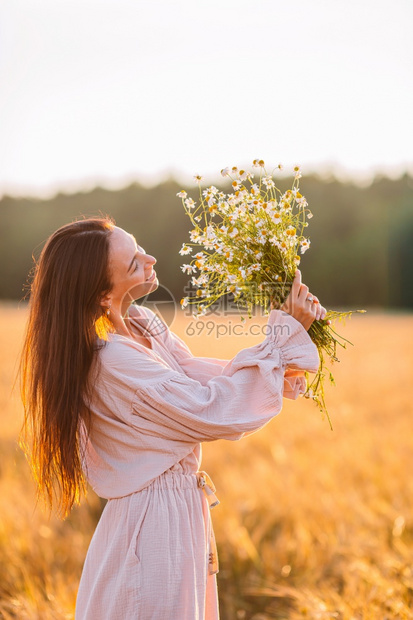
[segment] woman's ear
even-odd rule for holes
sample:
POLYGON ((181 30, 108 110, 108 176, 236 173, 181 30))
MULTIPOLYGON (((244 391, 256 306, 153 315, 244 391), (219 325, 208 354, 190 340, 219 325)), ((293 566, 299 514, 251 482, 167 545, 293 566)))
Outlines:
POLYGON ((103 294, 100 298, 100 306, 106 309, 110 308, 112 304, 112 296, 109 294, 103 294))

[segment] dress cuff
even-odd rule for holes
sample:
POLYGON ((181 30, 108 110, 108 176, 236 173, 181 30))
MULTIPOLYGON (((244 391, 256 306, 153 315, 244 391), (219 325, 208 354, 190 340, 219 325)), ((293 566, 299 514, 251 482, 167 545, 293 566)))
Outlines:
POLYGON ((280 350, 283 363, 287 368, 297 369, 315 373, 318 369, 320 361, 317 348, 302 324, 289 314, 281 310, 272 310, 269 316, 267 326, 267 340, 280 350))

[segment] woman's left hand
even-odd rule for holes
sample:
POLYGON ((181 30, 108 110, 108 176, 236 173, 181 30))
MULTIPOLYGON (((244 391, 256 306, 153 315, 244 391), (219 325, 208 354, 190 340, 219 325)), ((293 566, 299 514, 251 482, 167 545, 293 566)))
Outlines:
MULTIPOLYGON (((315 316, 314 320, 320 320, 324 319, 327 313, 327 310, 320 303, 318 298, 310 293, 309 293, 307 297, 308 300, 312 298, 312 302, 310 302, 314 304, 315 314, 315 316)), ((327 324, 330 324, 330 321, 328 321, 327 324)))
MULTIPOLYGON (((319 301, 318 297, 315 296, 308 292, 307 299, 310 303, 314 304, 313 309, 315 312, 314 320, 322 320, 326 317, 327 312, 326 308, 321 305, 319 301)), ((270 303, 271 310, 275 309, 275 306, 273 302, 270 303)), ((331 320, 327 320, 326 324, 329 325, 331 324, 331 320)))

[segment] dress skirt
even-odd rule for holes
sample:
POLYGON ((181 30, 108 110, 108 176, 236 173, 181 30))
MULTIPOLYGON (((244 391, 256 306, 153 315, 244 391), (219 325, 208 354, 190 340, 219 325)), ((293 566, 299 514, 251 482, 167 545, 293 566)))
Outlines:
POLYGON ((143 490, 121 498, 108 500, 90 544, 84 566, 78 593, 75 619, 80 620, 215 620, 219 618, 216 575, 211 573, 209 564, 213 534, 208 504, 194 472, 189 473, 183 461, 164 473, 143 490))

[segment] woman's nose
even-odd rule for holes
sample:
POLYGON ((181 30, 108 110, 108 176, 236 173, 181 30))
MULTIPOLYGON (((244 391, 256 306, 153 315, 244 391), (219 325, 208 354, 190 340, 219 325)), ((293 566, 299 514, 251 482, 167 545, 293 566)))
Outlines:
POLYGON ((157 264, 155 263, 157 262, 156 258, 151 255, 147 254, 146 257, 146 262, 151 265, 157 264))

